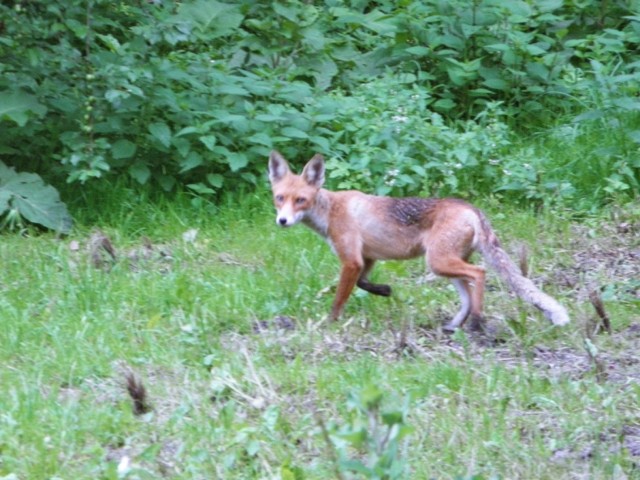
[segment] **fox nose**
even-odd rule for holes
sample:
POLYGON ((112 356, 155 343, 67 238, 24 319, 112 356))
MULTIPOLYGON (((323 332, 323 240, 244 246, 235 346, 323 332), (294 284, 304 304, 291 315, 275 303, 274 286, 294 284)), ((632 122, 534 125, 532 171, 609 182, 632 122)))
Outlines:
POLYGON ((286 217, 281 217, 278 219, 278 223, 282 226, 285 226, 287 224, 287 220, 286 217))

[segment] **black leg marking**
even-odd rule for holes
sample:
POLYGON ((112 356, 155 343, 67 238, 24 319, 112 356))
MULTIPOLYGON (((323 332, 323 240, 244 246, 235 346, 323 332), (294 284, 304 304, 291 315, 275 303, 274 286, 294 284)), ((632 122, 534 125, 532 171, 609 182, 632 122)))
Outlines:
POLYGON ((470 323, 469 327, 471 331, 481 333, 485 332, 486 328, 486 324, 485 319, 481 316, 474 314, 472 314, 469 319, 470 323))
POLYGON ((389 285, 381 284, 373 284, 368 281, 360 279, 357 283, 358 287, 373 294, 387 297, 391 295, 392 291, 391 287, 389 285))

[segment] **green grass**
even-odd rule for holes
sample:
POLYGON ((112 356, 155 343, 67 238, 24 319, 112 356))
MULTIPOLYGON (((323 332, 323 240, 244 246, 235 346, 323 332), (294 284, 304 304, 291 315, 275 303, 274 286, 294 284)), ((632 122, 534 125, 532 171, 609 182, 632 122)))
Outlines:
POLYGON ((568 307, 574 321, 564 329, 551 328, 535 310, 510 296, 494 274, 490 273, 485 312, 497 332, 488 342, 460 333, 447 337, 438 328, 457 308, 456 292, 443 280, 426 280, 423 260, 379 264, 373 276, 394 286, 394 296, 388 299, 357 292, 350 299, 342 322, 325 323, 339 266, 327 245, 305 228, 277 229, 267 194, 225 199, 217 206, 180 197, 172 201, 136 197, 139 193, 118 186, 104 209, 82 207, 91 197, 73 206, 79 223, 70 238, 58 239, 49 234, 3 235, 0 242, 0 351, 2 391, 0 398, 0 477, 25 479, 94 478, 335 478, 334 456, 371 460, 373 453, 344 433, 349 429, 370 428, 369 419, 352 404, 374 385, 383 392, 382 410, 399 412, 412 432, 402 439, 394 456, 406 464, 405 479, 443 478, 632 478, 640 467, 640 394, 637 353, 640 343, 637 282, 622 263, 638 245, 638 230, 616 235, 617 225, 626 222, 640 229, 637 206, 620 207, 613 220, 608 211, 573 223, 560 211, 533 212, 509 209, 488 200, 484 206, 507 247, 528 243, 531 277, 568 307), (594 360, 586 353, 585 332, 592 329, 595 316, 584 292, 589 281, 602 287, 614 334, 590 336, 597 353, 594 360), (89 250, 93 227, 100 227, 117 250, 118 260, 106 268, 95 268, 89 250), (147 389, 151 412, 136 417, 126 390, 125 373, 134 372, 147 389), (184 241, 182 234, 198 228, 195 242, 184 241), (334 445, 327 445, 320 426, 325 425, 334 445), (117 472, 130 459, 130 470, 117 472))

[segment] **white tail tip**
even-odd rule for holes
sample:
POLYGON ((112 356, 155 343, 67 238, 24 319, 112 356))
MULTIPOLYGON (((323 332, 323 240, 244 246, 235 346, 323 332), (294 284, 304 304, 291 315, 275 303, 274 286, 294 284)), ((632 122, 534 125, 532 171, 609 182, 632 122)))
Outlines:
POLYGON ((560 308, 554 311, 545 312, 547 317, 554 325, 558 326, 562 326, 568 324, 570 320, 569 316, 565 308, 560 306, 560 308))

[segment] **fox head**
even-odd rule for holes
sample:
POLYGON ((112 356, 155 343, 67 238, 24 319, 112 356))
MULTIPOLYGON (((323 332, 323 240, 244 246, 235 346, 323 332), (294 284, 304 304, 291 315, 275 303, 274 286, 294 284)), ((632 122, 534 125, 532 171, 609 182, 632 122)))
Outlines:
POLYGON ((276 211, 276 223, 281 226, 286 227, 294 225, 300 222, 314 205, 316 196, 324 182, 324 174, 325 170, 323 157, 317 153, 306 165, 300 175, 296 175, 291 171, 287 162, 279 152, 272 150, 269 160, 269 178, 271 183, 276 211))

